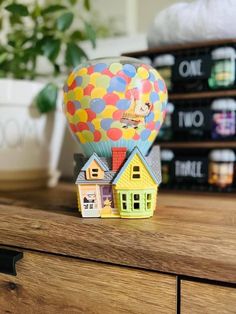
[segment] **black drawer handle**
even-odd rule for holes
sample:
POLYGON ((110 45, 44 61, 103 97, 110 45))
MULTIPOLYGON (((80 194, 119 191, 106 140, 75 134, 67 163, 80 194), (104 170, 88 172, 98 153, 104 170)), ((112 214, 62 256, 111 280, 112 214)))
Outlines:
POLYGON ((23 253, 21 252, 11 250, 0 248, 0 273, 3 273, 16 276, 17 275, 16 270, 16 262, 21 259, 23 258, 23 253))

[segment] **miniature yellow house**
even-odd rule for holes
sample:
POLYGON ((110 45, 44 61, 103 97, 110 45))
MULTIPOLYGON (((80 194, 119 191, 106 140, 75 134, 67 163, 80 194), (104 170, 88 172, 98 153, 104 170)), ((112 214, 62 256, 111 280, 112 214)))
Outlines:
POLYGON ((90 158, 85 160, 82 155, 75 155, 76 166, 75 168, 78 202, 78 207, 83 217, 96 217, 109 218, 113 217, 130 218, 144 218, 151 217, 155 211, 158 187, 161 181, 161 176, 159 160, 159 148, 154 146, 147 157, 143 156, 139 149, 135 147, 128 157, 126 148, 112 148, 112 158, 99 157, 95 152, 90 158))

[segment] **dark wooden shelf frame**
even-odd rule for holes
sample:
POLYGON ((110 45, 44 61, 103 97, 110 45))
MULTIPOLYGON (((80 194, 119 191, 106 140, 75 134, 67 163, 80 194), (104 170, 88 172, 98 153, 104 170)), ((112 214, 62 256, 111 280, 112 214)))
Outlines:
POLYGON ((226 90, 208 91, 192 93, 187 93, 173 94, 169 93, 169 101, 178 100, 195 99, 210 98, 233 97, 236 97, 236 89, 232 89, 234 90, 226 90))
POLYGON ((182 142, 162 142, 156 143, 163 149, 176 148, 174 149, 191 148, 200 148, 204 149, 213 148, 236 148, 236 140, 234 141, 218 141, 194 142, 186 142, 188 141, 182 142))
POLYGON ((122 54, 123 56, 134 57, 141 56, 142 54, 146 55, 149 54, 158 53, 158 54, 162 53, 166 53, 173 52, 186 49, 198 48, 221 45, 235 44, 236 42, 236 38, 232 38, 230 39, 213 40, 207 41, 194 42, 190 43, 182 44, 166 45, 159 48, 159 47, 133 52, 127 52, 122 54))

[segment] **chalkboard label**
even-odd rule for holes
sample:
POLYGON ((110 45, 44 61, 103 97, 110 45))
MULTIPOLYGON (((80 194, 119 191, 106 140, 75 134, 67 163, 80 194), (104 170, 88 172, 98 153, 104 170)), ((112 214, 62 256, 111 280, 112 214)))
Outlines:
POLYGON ((175 180, 178 182, 187 182, 202 183, 207 181, 208 173, 208 162, 206 158, 178 158, 174 160, 174 172, 175 180))
POLYGON ((210 76, 211 70, 211 60, 209 56, 205 55, 204 56, 194 57, 185 57, 187 58, 182 57, 176 58, 175 64, 173 68, 173 81, 185 80, 202 79, 206 79, 210 76))
POLYGON ((173 123, 172 121, 173 129, 178 132, 179 131, 198 130, 207 131, 211 130, 211 113, 209 108, 202 108, 200 107, 196 109, 197 108, 189 108, 187 109, 176 106, 172 117, 173 123))

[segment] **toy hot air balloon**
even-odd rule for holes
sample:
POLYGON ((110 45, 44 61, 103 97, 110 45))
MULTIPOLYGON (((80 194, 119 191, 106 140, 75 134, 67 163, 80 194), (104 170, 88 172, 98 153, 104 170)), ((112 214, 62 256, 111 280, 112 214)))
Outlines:
POLYGON ((80 65, 72 71, 64 87, 64 111, 71 131, 73 135, 83 148, 84 154, 88 157, 95 152, 102 156, 107 157, 111 156, 111 147, 126 147, 129 153, 136 145, 145 156, 154 141, 162 124, 166 112, 167 96, 167 90, 164 81, 155 69, 139 60, 131 58, 122 57, 116 58, 96 59, 80 65))

